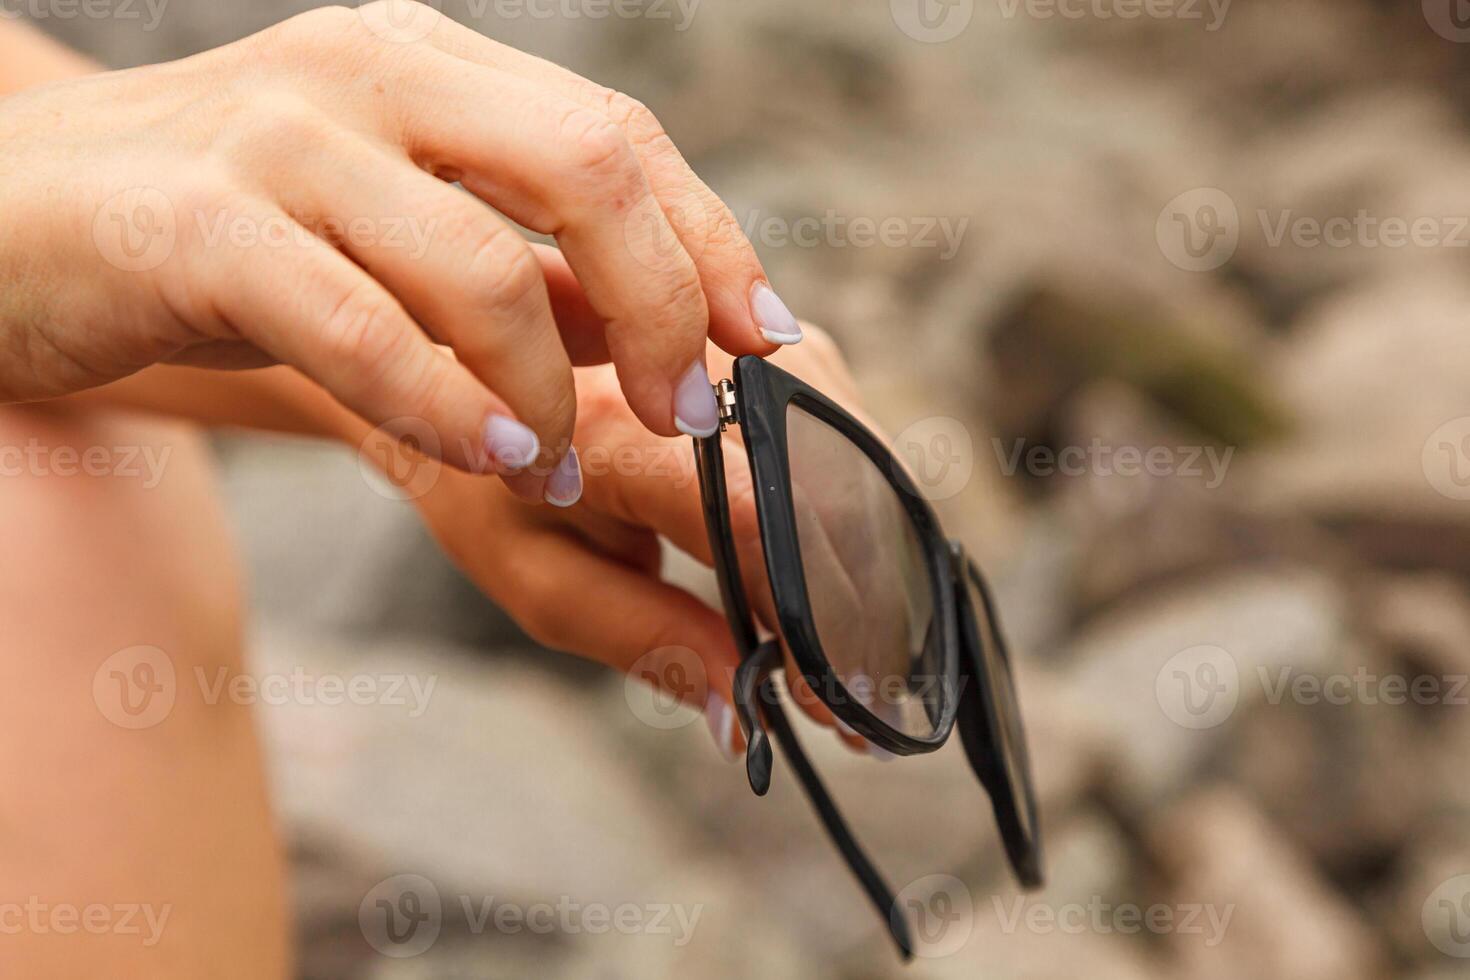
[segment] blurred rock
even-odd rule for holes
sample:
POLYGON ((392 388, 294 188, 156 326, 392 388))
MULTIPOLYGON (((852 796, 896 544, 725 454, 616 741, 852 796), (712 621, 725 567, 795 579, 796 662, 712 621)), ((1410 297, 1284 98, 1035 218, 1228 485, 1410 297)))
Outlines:
POLYGON ((1116 740, 1116 783, 1130 805, 1145 809, 1174 793, 1186 791, 1195 768, 1204 766, 1237 732, 1240 719, 1263 697, 1262 672, 1286 666, 1310 671, 1333 662, 1341 637, 1342 598, 1330 577, 1309 568, 1282 568, 1241 571, 1184 584, 1129 603, 1096 618, 1080 631, 1069 654, 1073 666, 1064 679, 1071 696, 1092 705, 1116 740))
POLYGON ((1170 892, 1177 904, 1200 904, 1230 915, 1221 942, 1208 946, 1203 935, 1174 931, 1165 935, 1178 963, 1177 975, 1213 980, 1232 980, 1240 976, 1287 976, 1304 980, 1344 980, 1382 976, 1383 954, 1359 913, 1336 898, 1327 882, 1323 882, 1244 798, 1223 788, 1197 793, 1162 815, 1150 839, 1170 880, 1170 892))

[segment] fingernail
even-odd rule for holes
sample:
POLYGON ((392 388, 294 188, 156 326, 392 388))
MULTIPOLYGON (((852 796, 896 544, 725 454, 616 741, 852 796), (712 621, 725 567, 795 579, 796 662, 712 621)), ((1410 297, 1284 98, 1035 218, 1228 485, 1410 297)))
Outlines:
POLYGON ((707 699, 704 712, 706 721, 717 748, 726 761, 732 763, 736 761, 733 738, 735 720, 733 708, 729 705, 717 694, 712 692, 707 699))
POLYGON ((681 377, 676 386, 674 396, 674 410, 676 427, 685 434, 696 437, 706 437, 714 435, 719 426, 718 411, 713 388, 702 359, 691 365, 681 377))
POLYGON ((882 748, 871 742, 867 742, 866 747, 868 754, 879 761, 886 762, 894 760, 896 755, 882 748))
POLYGON ((802 340, 803 333, 797 320, 785 304, 766 282, 758 282, 751 290, 752 315, 762 335, 768 342, 783 345, 796 344, 802 340))
POLYGON ((567 453, 548 477, 544 494, 545 501, 555 506, 565 508, 576 504, 582 495, 583 484, 579 461, 575 448, 569 448, 567 453))
POLYGON ((483 439, 484 447, 497 472, 520 472, 534 461, 539 451, 539 440, 531 429, 518 421, 507 416, 492 414, 487 418, 483 428, 483 439))

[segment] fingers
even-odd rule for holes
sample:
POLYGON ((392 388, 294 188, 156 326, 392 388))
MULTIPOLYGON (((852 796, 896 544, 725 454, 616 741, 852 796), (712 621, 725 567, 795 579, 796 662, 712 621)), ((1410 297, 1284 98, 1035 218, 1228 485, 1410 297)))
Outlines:
POLYGON ((721 199, 696 175, 654 115, 637 100, 584 79, 569 70, 491 40, 447 18, 439 18, 429 39, 436 47, 468 61, 506 71, 551 89, 614 122, 634 149, 658 201, 688 255, 695 263, 709 308, 709 337, 731 354, 768 354, 774 345, 795 343, 802 338, 801 327, 770 287, 760 261, 738 221, 721 199))
MULTIPOLYGON (((465 368, 433 345, 388 291, 337 251, 298 226, 298 233, 271 247, 240 247, 223 238, 213 249, 192 253, 209 256, 207 261, 196 261, 185 276, 197 298, 176 300, 209 308, 222 327, 313 378, 347 407, 394 434, 414 437, 424 451, 468 471, 480 471, 484 461, 483 434, 492 418, 520 428, 507 405, 465 368)), ((290 221, 270 205, 245 202, 237 213, 263 228, 290 221)))
POLYGON ((567 354, 574 366, 582 366, 606 364, 612 359, 605 338, 605 323, 592 307, 560 249, 532 242, 531 247, 540 263, 554 314, 567 354))
POLYGON ((729 706, 733 704, 732 683, 739 658, 725 618, 690 594, 613 559, 597 555, 568 533, 547 532, 536 537, 533 547, 520 549, 535 556, 498 578, 495 595, 533 639, 548 647, 586 656, 655 684, 688 706, 705 711, 720 748, 733 759, 745 743, 729 706))
POLYGON ((474 66, 429 46, 396 58, 406 69, 392 78, 396 105, 384 123, 418 165, 435 173, 456 175, 464 186, 524 226, 556 237, 591 306, 606 324, 606 340, 629 404, 647 427, 665 436, 690 430, 708 431, 715 401, 709 387, 679 389, 696 365, 701 372, 709 316, 698 273, 660 208, 637 157, 619 128, 597 113, 511 74, 474 66))
POLYGON ((499 424, 487 432, 488 467, 504 474, 521 474, 507 481, 517 493, 539 503, 545 494, 547 480, 567 453, 575 418, 575 395, 570 362, 554 318, 540 261, 519 233, 479 201, 348 132, 335 136, 330 151, 300 153, 291 186, 277 189, 294 213, 309 215, 311 226, 344 231, 330 238, 397 298, 435 340, 452 348, 457 359, 508 405, 517 420, 532 429, 540 446, 539 458, 526 457, 524 441, 499 424), (349 234, 330 222, 334 215, 349 215, 378 234, 349 234))

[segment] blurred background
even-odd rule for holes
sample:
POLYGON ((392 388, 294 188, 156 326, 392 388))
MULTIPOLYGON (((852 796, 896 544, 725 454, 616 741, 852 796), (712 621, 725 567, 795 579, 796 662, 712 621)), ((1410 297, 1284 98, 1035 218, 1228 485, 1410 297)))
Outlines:
MULTIPOLYGON (((744 223, 784 299, 836 335, 879 418, 942 514, 991 572, 1015 652, 1047 839, 1049 886, 1024 897, 1007 875, 986 798, 954 743, 934 756, 880 763, 806 728, 806 743, 922 930, 926 955, 905 970, 782 764, 765 800, 719 757, 697 716, 669 717, 606 671, 534 647, 442 559, 408 506, 364 478, 350 451, 235 436, 216 443, 251 574, 256 672, 406 676, 431 693, 406 705, 260 705, 294 871, 302 978, 811 977, 1436 978, 1464 975, 1470 950, 1470 790, 1461 770, 1470 741, 1470 337, 1470 26, 1457 1, 1292 0, 1232 5, 1226 0, 441 0, 445 14, 643 100, 744 223), (382 942, 359 913, 405 881, 438 904, 437 929, 409 949, 382 942), (497 925, 493 909, 567 908, 551 929, 497 925), (634 905, 646 927, 620 931, 593 913, 634 905)), ((260 30, 312 3, 154 1, 103 18, 34 11, 41 27, 117 67, 177 57, 260 30)))

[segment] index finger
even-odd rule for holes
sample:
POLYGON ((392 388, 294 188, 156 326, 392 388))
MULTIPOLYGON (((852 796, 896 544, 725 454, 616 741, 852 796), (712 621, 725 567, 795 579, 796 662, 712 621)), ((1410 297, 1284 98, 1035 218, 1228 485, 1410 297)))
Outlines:
POLYGON ((636 99, 593 82, 565 68, 494 41, 443 16, 437 22, 429 40, 441 50, 477 64, 495 67, 542 85, 608 118, 625 133, 644 169, 656 199, 684 249, 694 263, 709 306, 709 338, 730 354, 770 354, 777 346, 798 343, 802 338, 802 327, 771 286, 762 265, 742 227, 727 205, 697 176, 653 113, 636 99))

